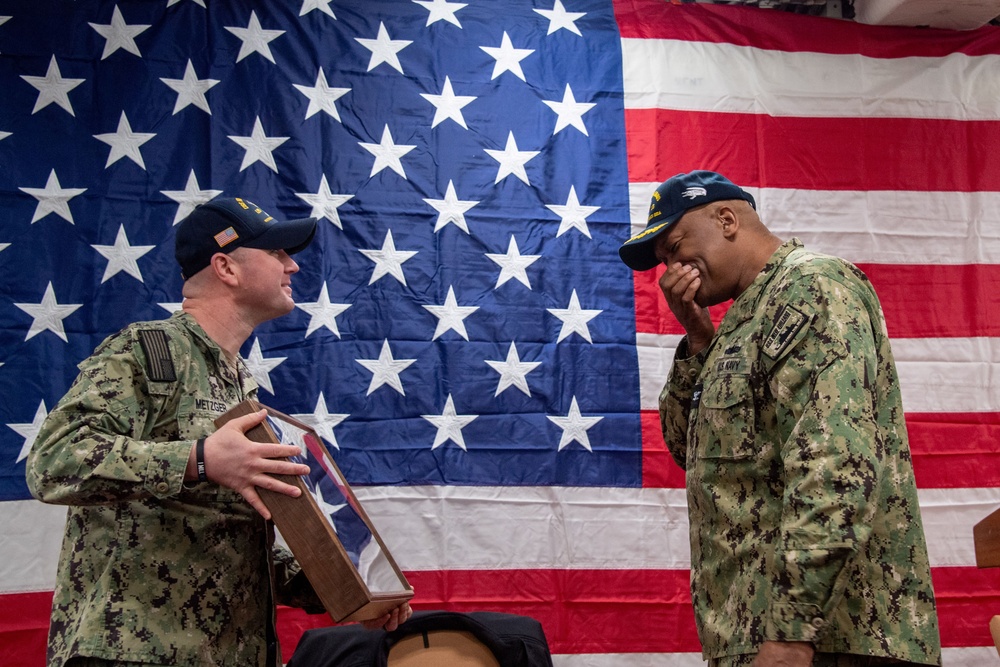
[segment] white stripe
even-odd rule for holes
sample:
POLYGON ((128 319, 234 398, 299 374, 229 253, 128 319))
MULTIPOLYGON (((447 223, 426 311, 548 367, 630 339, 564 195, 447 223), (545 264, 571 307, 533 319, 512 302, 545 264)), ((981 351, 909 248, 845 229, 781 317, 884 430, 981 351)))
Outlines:
MULTIPOLYGON (((798 237, 809 249, 842 257, 854 263, 955 265, 974 264, 1000 264, 1000 192, 856 191, 828 191, 746 187, 755 198, 761 218, 773 233, 784 239, 798 237)), ((629 183, 631 236, 645 229, 650 198, 658 183, 629 183)))
POLYGON ((928 545, 928 555, 932 567, 976 567, 973 537, 973 526, 1000 507, 1000 488, 953 488, 949 489, 919 489, 921 516, 928 545))
POLYGON ((1000 339, 979 337, 938 339, 915 338, 893 339, 891 343, 899 374, 904 407, 907 412, 995 412, 1000 410, 1000 382, 996 375, 996 365, 1000 358, 1000 339))
POLYGON ((997 94, 996 72, 1000 70, 1000 55, 969 56, 957 53, 939 57, 872 58, 858 55, 779 51, 719 43, 627 38, 622 40, 626 109, 659 108, 696 111, 753 113, 774 116, 818 117, 899 117, 966 120, 994 120, 1000 118, 1000 98, 997 94), (669 63, 669 67, 654 66, 650 63, 669 63))
POLYGON ((66 517, 66 507, 46 505, 34 500, 3 502, 0 514, 0 533, 3 537, 0 547, 0 592, 19 592, 48 591, 53 589, 66 517))
MULTIPOLYGON (((553 654, 554 667, 704 667, 707 663, 703 661, 699 653, 638 653, 610 654, 553 654)), ((942 648, 942 667, 979 667, 996 664, 998 651, 993 647, 968 647, 964 648, 942 648)))
MULTIPOLYGON (((683 489, 644 489, 548 487, 373 487, 353 489, 394 557, 404 570, 493 569, 688 569, 690 564, 685 493, 683 489)), ((65 508, 45 505, 35 500, 4 503, 2 534, 6 537, 0 544, 0 592, 53 590, 58 556, 65 523, 65 508)))
MULTIPOLYGON (((1000 338, 973 337, 969 338, 893 338, 891 344, 899 375, 904 408, 908 412, 994 412, 1000 409, 1000 380, 994 371, 1000 359, 1000 338)), ((658 399, 667 377, 680 336, 638 333, 637 350, 640 380, 640 405, 643 410, 658 410, 658 399)))
MULTIPOLYGON (((686 502, 684 489, 642 489, 551 487, 360 487, 354 490, 401 569, 412 571, 516 569, 585 569, 684 570, 690 567, 686 502)), ((0 546, 0 593, 52 590, 66 511, 31 500, 6 503, 1 528, 5 537, 0 546)), ((1000 488, 919 489, 920 504, 932 567, 975 567, 972 526, 1000 506, 1000 488)))
MULTIPOLYGON (((405 570, 478 569, 686 569, 690 567, 685 495, 681 489, 628 489, 545 487, 365 487, 355 490, 389 548, 405 570)), ((931 566, 975 567, 972 526, 1000 506, 1000 488, 922 489, 918 491, 931 566)))
POLYGON ((984 647, 942 648, 942 667, 981 667, 991 665, 995 665, 998 657, 998 651, 994 646, 984 647))
POLYGON ((355 490, 400 567, 411 570, 488 569, 687 569, 690 563, 685 492, 681 489, 645 489, 554 487, 363 487, 355 490))
POLYGON ((636 333, 636 344, 640 384, 640 409, 645 410, 659 410, 659 396, 667 380, 673 361, 677 347, 682 339, 682 335, 666 335, 642 333, 636 333))

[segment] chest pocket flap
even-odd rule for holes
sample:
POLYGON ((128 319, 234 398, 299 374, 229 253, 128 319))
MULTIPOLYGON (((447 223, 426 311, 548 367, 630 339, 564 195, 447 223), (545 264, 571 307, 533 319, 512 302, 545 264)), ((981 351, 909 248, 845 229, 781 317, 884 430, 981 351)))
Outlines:
POLYGON ((714 377, 705 385, 701 396, 697 424, 698 458, 742 459, 752 456, 756 450, 755 439, 755 416, 753 396, 748 374, 726 374, 714 377))

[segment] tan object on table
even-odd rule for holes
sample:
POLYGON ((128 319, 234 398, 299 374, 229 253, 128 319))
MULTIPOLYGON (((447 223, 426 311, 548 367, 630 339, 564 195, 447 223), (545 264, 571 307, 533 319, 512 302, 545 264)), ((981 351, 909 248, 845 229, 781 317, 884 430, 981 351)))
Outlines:
POLYGON ((499 663, 491 651, 470 632, 461 630, 434 630, 408 636, 392 646, 387 656, 387 667, 499 667, 499 663))

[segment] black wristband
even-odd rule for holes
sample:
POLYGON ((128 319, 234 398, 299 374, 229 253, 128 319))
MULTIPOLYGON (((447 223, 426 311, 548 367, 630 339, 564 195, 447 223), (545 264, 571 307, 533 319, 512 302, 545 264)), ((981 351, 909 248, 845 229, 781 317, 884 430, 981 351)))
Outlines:
POLYGON ((204 452, 205 438, 199 438, 196 443, 196 467, 198 479, 199 482, 203 482, 207 481, 206 467, 204 457, 204 452))

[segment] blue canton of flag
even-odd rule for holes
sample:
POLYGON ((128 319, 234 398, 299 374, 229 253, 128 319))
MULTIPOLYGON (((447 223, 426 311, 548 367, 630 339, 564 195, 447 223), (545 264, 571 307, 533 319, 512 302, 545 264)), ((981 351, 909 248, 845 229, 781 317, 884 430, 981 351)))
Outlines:
POLYGON ((280 3, 122 0, 118 2, 0 2, 0 154, 2 189, 0 336, 2 498, 26 498, 23 461, 41 421, 75 377, 75 366, 106 336, 133 320, 161 319, 180 306, 182 281, 173 256, 174 226, 197 204, 221 195, 248 197, 277 218, 320 217, 316 241, 296 258, 303 269, 294 278, 295 312, 259 328, 243 352, 261 387, 260 400, 315 426, 352 484, 641 486, 641 451, 632 274, 617 259, 616 246, 629 234, 620 44, 610 2, 575 1, 572 13, 552 2, 466 3, 404 0, 280 3))

